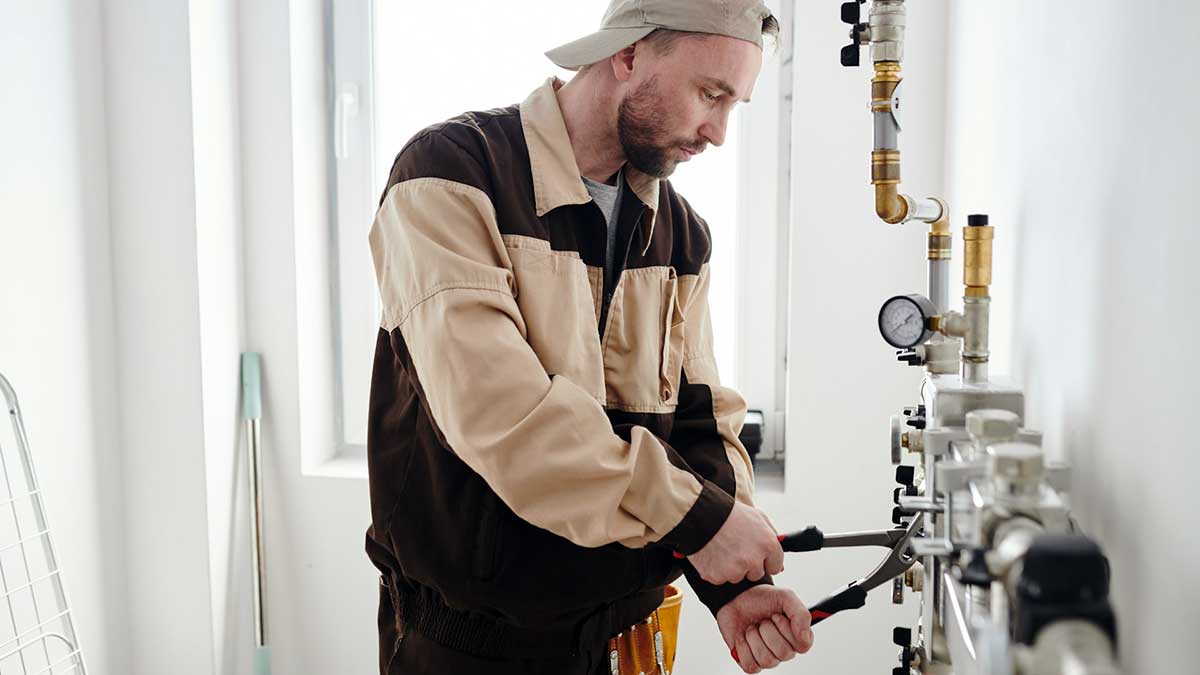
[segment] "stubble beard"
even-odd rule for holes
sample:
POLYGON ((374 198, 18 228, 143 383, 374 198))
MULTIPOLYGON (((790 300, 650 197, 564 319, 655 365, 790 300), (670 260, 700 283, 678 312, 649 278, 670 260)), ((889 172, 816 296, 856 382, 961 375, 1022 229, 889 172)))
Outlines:
POLYGON ((623 149, 626 159, 631 166, 641 172, 660 179, 671 176, 679 162, 671 157, 673 150, 681 146, 698 152, 698 146, 684 141, 675 141, 664 144, 659 140, 669 137, 666 117, 657 86, 657 75, 642 84, 623 99, 618 108, 617 123, 618 137, 623 149))

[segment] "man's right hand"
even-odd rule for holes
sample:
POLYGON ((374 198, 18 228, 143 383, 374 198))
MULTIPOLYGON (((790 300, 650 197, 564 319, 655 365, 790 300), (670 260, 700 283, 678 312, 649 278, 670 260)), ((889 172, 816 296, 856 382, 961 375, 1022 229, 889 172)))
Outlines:
POLYGON ((745 580, 758 581, 766 574, 775 575, 783 571, 784 554, 776 531, 765 514, 755 508, 736 501, 733 509, 724 524, 713 538, 701 550, 687 558, 703 579, 712 584, 736 583, 745 580))

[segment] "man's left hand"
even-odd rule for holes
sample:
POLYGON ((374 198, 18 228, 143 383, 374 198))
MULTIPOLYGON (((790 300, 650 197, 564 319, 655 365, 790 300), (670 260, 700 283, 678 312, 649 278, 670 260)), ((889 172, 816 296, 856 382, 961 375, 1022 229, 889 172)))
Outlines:
POLYGON ((813 642, 810 613, 792 590, 768 585, 760 585, 751 588, 739 595, 718 611, 716 618, 721 634, 741 668, 747 673, 752 674, 775 666, 809 650, 813 642))

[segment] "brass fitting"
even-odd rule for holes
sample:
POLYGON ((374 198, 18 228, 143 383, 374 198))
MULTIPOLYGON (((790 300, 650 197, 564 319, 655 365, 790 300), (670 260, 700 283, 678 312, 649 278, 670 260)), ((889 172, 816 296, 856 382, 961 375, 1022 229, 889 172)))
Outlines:
MULTIPOLYGON (((896 180, 883 183, 873 180, 876 191, 876 212, 881 219, 890 224, 897 224, 903 222, 908 214, 907 202, 898 193, 898 178, 896 180)), ((896 152, 895 172, 898 177, 899 172, 899 153, 896 152)), ((874 159, 873 161, 873 175, 875 170, 874 159)))
POLYGON ((967 297, 987 297, 992 278, 992 260, 994 229, 986 224, 986 216, 971 216, 969 227, 963 228, 964 246, 964 283, 967 287, 966 292, 967 297))
POLYGON ((896 61, 881 61, 874 64, 875 76, 872 80, 872 111, 887 110, 895 90, 902 79, 900 75, 901 69, 900 63, 896 61))
MULTIPOLYGON (((872 151, 871 164, 871 180, 876 190, 876 212, 881 219, 890 224, 902 223, 908 215, 908 203, 899 195, 898 186, 901 181, 901 160, 900 151, 895 148, 884 148, 872 151)), ((875 63, 875 75, 872 80, 871 93, 871 109, 873 113, 888 112, 891 108, 891 104, 894 93, 901 80, 900 73, 901 67, 898 61, 882 61, 875 63)))
POLYGON ((942 217, 931 224, 928 234, 928 252, 927 259, 932 260, 948 260, 952 258, 952 238, 949 228, 948 208, 944 201, 938 200, 942 207, 942 217))
POLYGON ((954 311, 950 311, 940 315, 929 318, 929 330, 939 333, 948 337, 965 337, 968 328, 965 316, 961 313, 954 311))
POLYGON ((923 592, 924 582, 923 568, 920 563, 916 563, 905 572, 904 577, 905 585, 910 589, 916 592, 923 592))

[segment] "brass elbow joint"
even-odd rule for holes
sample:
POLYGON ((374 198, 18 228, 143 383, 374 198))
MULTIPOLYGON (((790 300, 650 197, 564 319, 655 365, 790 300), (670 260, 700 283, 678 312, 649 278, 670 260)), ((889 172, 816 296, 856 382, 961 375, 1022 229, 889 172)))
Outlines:
POLYGON ((908 214, 908 204, 898 193, 898 182, 882 183, 875 183, 876 197, 876 212, 879 218, 890 224, 897 224, 905 221, 908 214))

